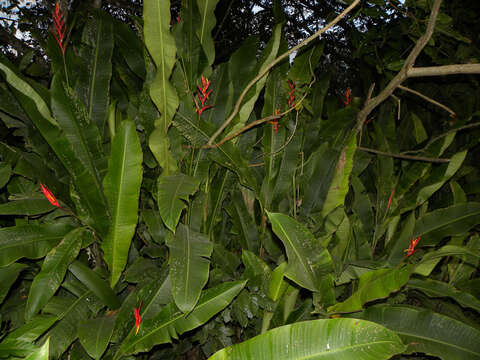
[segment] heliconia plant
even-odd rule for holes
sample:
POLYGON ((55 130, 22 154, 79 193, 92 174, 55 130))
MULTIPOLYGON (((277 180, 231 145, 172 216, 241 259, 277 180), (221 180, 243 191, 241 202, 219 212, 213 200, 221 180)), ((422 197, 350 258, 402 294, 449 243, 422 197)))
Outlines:
MULTIPOLYGON (((401 98, 401 114, 396 102, 383 101, 384 90, 399 89, 396 78, 416 69, 413 62, 395 75, 383 62, 371 67, 371 57, 358 50, 364 84, 335 88, 329 73, 321 72, 326 44, 317 37, 338 23, 355 20, 354 11, 369 13, 369 7, 352 0, 323 28, 293 47, 288 45, 282 29, 284 20, 279 1, 275 1, 275 19, 270 38, 264 45, 250 37, 223 63, 216 58, 214 37, 216 0, 182 0, 178 20, 171 21, 171 1, 143 0, 143 21, 138 32, 101 10, 54 7, 53 30, 43 48, 52 65, 48 88, 23 74, 17 66, 0 56, 1 97, 0 116, 22 141, 14 144, 0 141, 0 215, 5 215, 0 222, 0 358, 53 359, 209 358, 214 359, 334 359, 400 359, 405 353, 409 358, 480 359, 480 304, 478 286, 480 204, 478 188, 479 170, 472 165, 476 142, 458 138, 456 127, 435 135, 425 130, 430 115, 410 98, 401 98), (66 27, 66 11, 86 11, 84 19, 66 27)), ((431 8, 424 3, 414 18, 434 27, 439 11, 441 0, 435 0, 431 8)), ((404 35, 429 44, 430 31, 404 35)), ((474 117, 473 110, 457 119, 474 117)), ((423 86, 434 92, 435 82, 423 86)), ((447 41, 438 34, 435 42, 447 41)))

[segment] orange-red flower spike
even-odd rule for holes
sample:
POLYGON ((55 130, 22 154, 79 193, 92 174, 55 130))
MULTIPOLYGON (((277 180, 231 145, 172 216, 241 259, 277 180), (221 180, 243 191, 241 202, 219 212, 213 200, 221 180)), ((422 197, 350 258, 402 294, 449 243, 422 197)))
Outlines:
POLYGON ((141 305, 142 301, 140 301, 140 303, 138 307, 138 309, 134 307, 135 324, 136 334, 137 336, 141 322, 141 318, 140 313, 141 305))
POLYGON ((57 207, 61 208, 60 204, 59 203, 53 194, 44 184, 40 183, 41 189, 44 195, 51 204, 57 207))
POLYGON ((406 252, 406 256, 407 258, 412 255, 418 250, 416 249, 415 248, 420 240, 420 236, 414 239, 410 239, 410 243, 408 248, 403 251, 406 252))

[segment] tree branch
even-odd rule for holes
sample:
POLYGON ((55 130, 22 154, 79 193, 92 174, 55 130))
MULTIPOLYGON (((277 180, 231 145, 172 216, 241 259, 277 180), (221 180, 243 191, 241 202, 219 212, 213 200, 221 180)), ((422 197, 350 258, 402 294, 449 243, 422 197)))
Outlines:
POLYGON ((357 132, 361 131, 362 127, 368 116, 377 106, 390 96, 397 87, 408 77, 408 73, 412 68, 416 59, 426 45, 429 41, 434 31, 436 21, 442 0, 436 0, 432 8, 426 31, 418 40, 414 47, 408 56, 401 70, 380 93, 380 94, 368 101, 362 110, 357 114, 357 132))
POLYGON ((443 109, 448 112, 449 112, 452 117, 455 117, 456 113, 451 109, 445 105, 442 104, 430 98, 415 90, 399 85, 398 88, 402 90, 406 91, 418 96, 427 101, 443 109))
POLYGON ((422 161, 426 162, 439 163, 446 163, 450 162, 450 159, 438 158, 433 158, 417 156, 401 154, 397 154, 379 151, 374 149, 366 148, 358 146, 357 149, 362 151, 374 153, 380 155, 396 158, 408 160, 422 161))
POLYGON ((480 74, 480 64, 456 64, 454 65, 439 66, 429 67, 421 67, 413 68, 409 69, 407 73, 407 77, 411 78, 412 77, 437 76, 447 75, 462 74, 480 74))
POLYGON ((249 82, 239 97, 231 114, 210 138, 207 145, 212 145, 215 140, 225 129, 231 122, 239 112, 241 104, 248 91, 264 76, 268 73, 270 69, 293 53, 309 43, 323 33, 335 25, 347 14, 360 3, 360 0, 356 0, 349 6, 331 22, 327 25, 289 50, 278 57, 265 67, 265 69, 258 74, 254 79, 249 82))

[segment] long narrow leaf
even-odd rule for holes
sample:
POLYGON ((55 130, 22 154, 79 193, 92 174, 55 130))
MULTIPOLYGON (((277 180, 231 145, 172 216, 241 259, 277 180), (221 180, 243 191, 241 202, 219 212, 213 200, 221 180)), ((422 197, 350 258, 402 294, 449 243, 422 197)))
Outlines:
POLYGON ((193 309, 199 298, 202 290, 208 280, 210 263, 209 258, 213 250, 213 244, 209 242, 206 236, 191 230, 188 226, 180 224, 174 237, 170 236, 167 240, 167 245, 170 251, 169 261, 172 292, 175 303, 180 310, 185 313, 189 312, 193 309))
POLYGON ((319 291, 321 283, 321 277, 333 271, 333 265, 331 257, 327 249, 322 248, 322 247, 313 236, 309 230, 299 223, 286 215, 279 213, 268 213, 274 233, 278 236, 283 243, 286 249, 288 260, 288 265, 285 271, 285 276, 299 285, 313 291, 319 291))
POLYGON ((30 288, 25 311, 25 316, 28 321, 46 304, 55 293, 60 286, 67 270, 68 265, 76 258, 80 250, 83 241, 81 241, 85 228, 78 228, 73 230, 65 236, 60 244, 48 253, 42 265, 42 269, 40 273, 36 275, 30 288))
POLYGON ((181 212, 186 206, 185 202, 189 202, 189 195, 193 195, 197 190, 200 182, 196 179, 180 173, 169 176, 160 176, 157 183, 158 192, 157 199, 159 211, 163 221, 167 227, 173 232, 174 232, 180 218, 181 212))
POLYGON ((112 287, 116 284, 127 262, 128 253, 137 222, 138 216, 138 205, 140 189, 142 178, 142 152, 136 131, 135 124, 131 121, 123 121, 113 141, 108 171, 104 181, 104 189, 112 214, 112 222, 107 236, 102 245, 107 263, 111 272, 111 283, 112 287))
POLYGON ((102 279, 96 273, 81 262, 77 260, 70 265, 68 269, 91 291, 96 295, 111 309, 115 309, 120 306, 120 302, 116 295, 106 282, 102 279))
POLYGON ((62 224, 27 225, 23 225, 14 227, 9 227, 0 229, 0 267, 3 267, 23 257, 34 259, 40 258, 44 256, 55 246, 59 243, 62 239, 72 228, 70 225, 62 224))

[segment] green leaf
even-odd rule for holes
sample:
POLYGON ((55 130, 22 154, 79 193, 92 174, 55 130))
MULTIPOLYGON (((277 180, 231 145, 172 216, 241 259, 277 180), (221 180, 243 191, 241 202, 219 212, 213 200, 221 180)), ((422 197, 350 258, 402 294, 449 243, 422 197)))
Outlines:
POLYGON ((25 215, 29 216, 42 214, 49 211, 53 210, 54 206, 49 203, 47 199, 37 199, 27 199, 11 201, 0 205, 0 215, 25 215))
POLYGON ((211 33, 216 24, 214 12, 215 9, 219 0, 196 0, 197 4, 200 14, 200 26, 196 29, 196 33, 201 44, 208 59, 208 63, 209 65, 213 64, 215 57, 215 49, 214 44, 211 33))
POLYGON ((50 340, 48 337, 47 339, 43 345, 37 350, 32 353, 27 357, 26 356, 25 360, 48 360, 49 358, 49 344, 50 340))
POLYGON ((256 252, 259 250, 259 235, 254 220, 248 210, 244 200, 240 191, 236 190, 231 192, 232 203, 226 210, 232 218, 234 222, 236 232, 239 233, 241 248, 256 252))
POLYGON ((418 352, 440 357, 443 360, 467 360, 480 359, 480 331, 458 320, 442 315, 435 313, 430 310, 396 305, 381 305, 368 308, 361 314, 354 315, 359 316, 364 319, 378 323, 397 333, 408 347, 405 353, 411 353, 418 352))
POLYGON ((193 195, 197 190, 200 182, 194 178, 181 173, 169 176, 160 176, 158 179, 157 189, 158 187, 157 201, 160 214, 165 225, 173 232, 174 232, 180 218, 181 212, 186 206, 185 201, 189 201, 189 195, 193 195))
MULTIPOLYGON (((91 123, 84 105, 75 97, 71 88, 64 84, 60 75, 55 75, 52 81, 52 111, 61 128, 66 139, 73 154, 63 154, 63 162, 68 171, 74 171, 71 163, 74 159, 78 159, 83 170, 88 172, 89 180, 93 182, 88 189, 83 187, 79 188, 80 198, 80 202, 89 209, 87 212, 89 217, 97 226, 102 235, 108 223, 109 214, 104 194, 102 190, 101 176, 100 172, 103 171, 105 159, 101 143, 101 139, 98 128, 92 123, 91 123)), ((57 154, 66 150, 53 147, 57 154)))
POLYGON ((411 115, 414 126, 414 132, 417 145, 418 144, 424 141, 428 138, 428 136, 421 120, 415 113, 411 112, 411 115))
POLYGON ((157 69, 155 77, 150 86, 150 95, 158 110, 161 114, 161 118, 155 122, 155 131, 150 135, 149 145, 153 153, 163 170, 165 175, 169 175, 176 170, 176 165, 170 153, 167 134, 171 121, 178 107, 179 102, 177 94, 175 89, 170 82, 169 78, 175 62, 176 47, 174 39, 170 32, 170 1, 145 0, 143 6, 144 29, 145 43, 147 48, 155 64, 157 69))
POLYGON ((55 246, 59 243, 62 239, 72 228, 70 225, 60 224, 24 225, 4 228, 0 229, 0 267, 6 266, 23 257, 31 259, 37 259, 44 256, 55 246))
POLYGON ((78 77, 85 84, 82 84, 85 90, 86 105, 89 119, 99 130, 102 134, 106 122, 109 102, 110 82, 112 71, 112 56, 114 44, 113 33, 113 24, 109 17, 105 14, 99 11, 94 11, 92 17, 88 18, 83 31, 81 53, 82 59, 86 59, 88 63, 87 68, 88 70, 86 74, 82 74, 78 77))
POLYGON ((344 301, 329 307, 327 312, 344 312, 346 313, 361 310, 364 304, 370 301, 385 298, 391 293, 398 290, 405 285, 411 275, 412 269, 410 266, 405 266, 401 268, 383 269, 374 270, 361 275, 357 291, 344 301))
POLYGON ((34 88, 31 86, 14 72, 13 70, 2 62, 0 62, 0 69, 4 74, 7 82, 19 92, 23 94, 33 102, 36 108, 43 118, 50 122, 52 124, 56 126, 58 125, 55 120, 51 115, 50 111, 47 104, 34 88))
POLYGON ((356 143, 356 134, 352 133, 344 148, 342 150, 335 169, 333 178, 322 209, 322 216, 324 217, 337 207, 343 205, 347 193, 349 188, 349 178, 353 168, 353 160, 357 146, 356 143))
POLYGON ((421 236, 421 244, 438 244, 444 238, 448 236, 458 236, 466 233, 476 225, 480 223, 480 203, 476 202, 465 203, 456 205, 445 208, 437 209, 425 214, 416 221, 413 237, 421 236))
POLYGON ((4 162, 0 162, 0 189, 1 189, 7 184, 10 179, 12 173, 12 169, 10 164, 4 162))
POLYGON ((285 269, 287 268, 287 264, 288 263, 284 262, 277 266, 277 267, 272 273, 272 274, 269 286, 269 291, 268 295, 273 301, 277 301, 283 294, 288 286, 288 282, 284 281, 285 269))
POLYGON ((177 306, 182 312, 187 313, 191 311, 195 306, 200 296, 202 289, 205 285, 209 276, 210 257, 213 250, 213 243, 209 243, 207 236, 194 231, 187 226, 180 224, 174 237, 169 235, 166 243, 170 251, 169 258, 170 275, 173 297, 177 306))
POLYGON ((21 327, 13 331, 8 334, 4 341, 6 342, 13 341, 17 341, 28 342, 32 343, 37 340, 40 336, 54 324, 58 319, 56 316, 48 316, 43 315, 34 317, 32 320, 21 327))
POLYGON ((123 355, 134 354, 148 351, 154 346, 159 344, 171 342, 172 337, 176 338, 181 334, 191 330, 203 324, 216 314, 222 310, 235 298, 245 285, 247 281, 239 281, 235 282, 228 282, 204 291, 193 311, 187 315, 180 312, 172 302, 166 306, 155 317, 143 320, 137 337, 133 331, 129 335, 122 343, 114 359, 118 359, 123 355))
POLYGON ((51 341, 50 351, 52 359, 59 359, 61 354, 65 352, 67 349, 78 336, 77 327, 78 329, 78 324, 91 316, 91 312, 88 307, 88 297, 92 293, 87 290, 79 298, 65 297, 61 297, 57 296, 52 298, 42 311, 45 313, 55 314, 60 320, 39 340, 42 341, 50 337, 51 341))
POLYGON ((17 263, 13 263, 5 267, 0 269, 0 306, 8 293, 10 288, 13 284, 22 270, 24 270, 28 265, 17 263))
POLYGON ((25 311, 25 318, 28 321, 47 303, 61 285, 69 264, 76 258, 81 248, 82 242, 81 241, 85 228, 77 228, 68 233, 58 245, 48 253, 42 265, 42 270, 35 277, 30 288, 25 311))
POLYGON ((480 313, 480 301, 469 293, 463 292, 457 289, 453 286, 444 282, 430 279, 423 280, 421 279, 410 279, 407 284, 407 288, 420 290, 426 294, 430 297, 449 297, 453 299, 458 302, 461 306, 471 308, 475 310, 480 313))
POLYGON ((135 125, 132 121, 127 120, 122 122, 113 140, 108 170, 104 180, 104 189, 107 200, 112 213, 112 222, 107 236, 102 243, 105 260, 111 272, 110 282, 112 287, 116 284, 127 262, 128 254, 138 218, 138 205, 142 175, 142 152, 135 125))
POLYGON ((91 291, 99 298, 111 309, 117 309, 121 304, 119 300, 116 295, 106 282, 97 274, 81 262, 78 260, 71 264, 68 268, 77 279, 81 282, 91 291))
POLYGON ((276 328, 239 344, 228 347, 219 351, 209 358, 209 360, 278 359, 286 360, 314 359, 375 360, 388 360, 394 355, 402 352, 405 348, 399 337, 392 331, 371 322, 352 319, 327 319, 301 322, 276 328))
MULTIPOLYGON (((452 156, 449 163, 434 167, 430 174, 425 180, 420 182, 416 187, 406 194, 398 206, 398 211, 401 213, 414 209, 422 204, 426 201, 450 179, 458 170, 462 165, 468 151, 462 151, 452 156)), ((407 174, 411 177, 414 177, 419 174, 407 174)), ((411 171, 414 169, 408 169, 411 171)))
POLYGON ((100 359, 107 347, 114 329, 115 319, 114 317, 105 316, 104 317, 88 320, 78 325, 78 336, 80 342, 89 355, 95 359, 100 359))
POLYGON ((141 288, 139 284, 131 294, 126 298, 123 302, 121 307, 115 319, 115 328, 112 337, 112 342, 119 343, 127 336, 134 336, 136 332, 134 326, 135 320, 132 314, 134 307, 138 307, 141 300, 142 303, 141 310, 141 316, 143 320, 149 319, 155 317, 161 310, 164 305, 174 302, 171 292, 170 279, 167 275, 166 267, 159 270, 160 276, 149 282, 141 288))
POLYGON ((286 249, 288 260, 288 265, 285 271, 285 276, 299 285, 312 291, 318 291, 320 288, 322 275, 323 276, 333 271, 333 265, 331 257, 327 249, 324 249, 308 230, 301 224, 286 215, 279 213, 267 213, 271 223, 274 232, 280 239, 283 243, 286 249))
MULTIPOLYGON (((254 74, 259 74, 276 58, 280 44, 282 28, 282 24, 277 24, 273 30, 272 36, 262 53, 258 61, 254 74)), ((265 75, 247 92, 240 107, 238 115, 239 119, 237 126, 240 127, 244 126, 249 117, 258 98, 267 80, 267 76, 265 75)))

